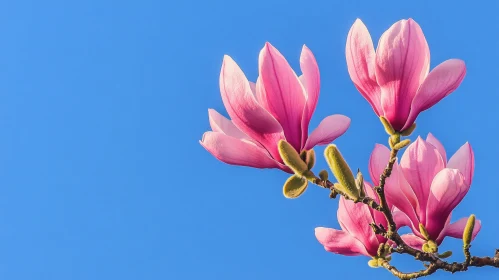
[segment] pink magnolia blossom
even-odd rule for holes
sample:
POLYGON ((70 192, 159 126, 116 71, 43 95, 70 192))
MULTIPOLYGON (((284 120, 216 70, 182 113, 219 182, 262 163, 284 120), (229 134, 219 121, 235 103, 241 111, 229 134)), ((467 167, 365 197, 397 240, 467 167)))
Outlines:
MULTIPOLYGON (((425 226, 431 239, 440 245, 446 236, 461 238, 467 221, 467 217, 461 219, 454 223, 450 223, 452 210, 460 203, 470 188, 474 171, 474 155, 470 144, 466 143, 447 161, 446 153, 443 146, 433 135, 429 134, 426 141, 419 137, 415 142, 410 145, 404 153, 399 164, 395 163, 392 174, 385 183, 385 192, 388 203, 405 214, 405 218, 399 218, 400 226, 409 226, 415 234, 406 234, 401 237, 410 245, 420 249, 425 241, 419 229, 419 223, 425 226)), ((372 179, 379 178, 387 164, 391 153, 387 147, 377 144, 371 155, 369 166, 370 175, 372 179)), ((481 227, 480 221, 476 220, 473 238, 477 235, 481 227)))
POLYGON ((429 48, 424 35, 419 25, 412 19, 398 21, 381 35, 376 52, 368 30, 361 20, 357 19, 351 28, 346 42, 346 59, 350 76, 357 89, 371 105, 377 115, 385 117, 396 131, 402 131, 410 127, 415 121, 420 112, 427 110, 456 89, 464 78, 466 71, 465 63, 458 59, 449 59, 440 64, 429 73, 430 59, 429 48))
POLYGON ((278 168, 287 172, 292 173, 290 169, 284 165, 278 151, 278 141, 284 139, 288 142, 299 152, 305 149, 309 150, 315 146, 328 144, 346 132, 350 124, 350 119, 342 115, 333 115, 326 117, 310 135, 308 133, 309 123, 318 101, 320 85, 320 79, 318 66, 314 56, 307 47, 303 46, 300 59, 300 65, 303 75, 298 77, 280 52, 269 43, 266 43, 259 56, 259 75, 256 84, 249 81, 236 63, 228 56, 224 57, 220 78, 220 86, 223 102, 231 120, 224 117, 213 109, 209 109, 209 118, 212 131, 206 132, 200 142, 203 147, 219 160, 229 164, 247 166, 258 168, 278 168))
MULTIPOLYGON (((361 203, 356 203, 341 196, 337 216, 341 230, 322 227, 317 227, 315 230, 316 239, 324 246, 325 250, 333 253, 350 256, 362 255, 376 257, 379 245, 387 242, 387 239, 380 235, 375 234, 369 224, 374 223, 381 224, 387 228, 387 222, 384 216, 381 212, 374 210, 366 205, 361 203)), ((374 199, 379 202, 371 186, 366 181, 365 186, 366 195, 374 199)), ((398 212, 404 216, 400 216, 396 211, 393 218, 398 222, 400 218, 406 219, 405 214, 398 212)))

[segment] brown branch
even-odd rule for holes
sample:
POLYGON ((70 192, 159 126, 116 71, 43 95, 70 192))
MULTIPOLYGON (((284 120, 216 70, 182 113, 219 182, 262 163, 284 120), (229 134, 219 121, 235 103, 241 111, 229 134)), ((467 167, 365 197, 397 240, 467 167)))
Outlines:
POLYGON ((411 247, 406 244, 398 233, 395 221, 387 202, 384 190, 387 178, 391 175, 399 149, 392 148, 389 161, 380 177, 379 184, 374 188, 379 200, 379 204, 372 198, 368 197, 364 197, 357 200, 350 199, 346 194, 334 188, 334 184, 328 180, 323 180, 319 178, 315 179, 314 183, 324 188, 331 190, 330 198, 334 198, 339 194, 348 199, 352 200, 356 203, 362 203, 367 205, 371 208, 383 213, 387 221, 388 229, 384 229, 383 225, 369 224, 375 233, 393 241, 397 245, 390 251, 402 254, 408 254, 412 256, 417 260, 424 262, 428 262, 427 268, 418 272, 406 273, 401 272, 393 266, 387 260, 383 260, 380 265, 387 269, 395 276, 401 279, 413 279, 431 275, 439 269, 453 273, 467 270, 469 266, 474 267, 490 266, 499 268, 499 249, 496 250, 494 257, 472 257, 468 247, 464 247, 465 261, 462 263, 455 262, 451 263, 441 260, 436 254, 427 253, 411 247))
POLYGON ((468 244, 463 246, 463 252, 465 256, 465 261, 463 263, 464 268, 468 269, 467 268, 469 265, 471 261, 471 254, 469 248, 470 250, 470 245, 468 244))
POLYGON ((430 275, 437 271, 438 267, 432 263, 424 270, 423 270, 416 272, 408 273, 404 273, 400 271, 389 263, 388 261, 382 261, 381 265, 392 273, 392 274, 400 279, 414 279, 430 275))
MULTIPOLYGON (((399 150, 395 149, 391 150, 389 162, 387 166, 384 170, 380 177, 379 184, 374 189, 379 199, 379 203, 381 207, 381 212, 383 212, 388 224, 387 236, 391 239, 390 237, 394 234, 398 235, 396 231, 396 225, 392 215, 391 210, 388 205, 384 191, 386 180, 391 174, 393 169, 394 164, 396 161, 396 157, 399 150)), ((402 239, 399 240, 403 243, 402 239)), ((396 240, 393 241, 397 242, 396 240)), ((399 245, 399 243, 396 244, 399 245)))
MULTIPOLYGON (((332 190, 331 191, 331 198, 335 198, 338 193, 347 199, 352 200, 351 198, 350 198, 344 193, 339 190, 334 188, 334 183, 328 180, 323 180, 319 178, 315 178, 315 180, 313 183, 324 188, 332 190)), ((378 211, 382 211, 382 209, 380 205, 373 199, 369 197, 364 197, 357 200, 353 200, 356 203, 362 203, 368 205, 369 207, 378 211)))

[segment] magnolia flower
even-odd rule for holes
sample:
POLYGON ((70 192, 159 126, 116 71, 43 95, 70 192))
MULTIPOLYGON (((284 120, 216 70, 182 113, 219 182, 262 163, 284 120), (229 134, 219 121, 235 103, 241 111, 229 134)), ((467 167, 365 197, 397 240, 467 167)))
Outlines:
POLYGON ((377 115, 385 117, 396 131, 402 131, 410 127, 415 121, 420 112, 427 110, 456 89, 464 78, 466 71, 465 63, 458 59, 450 59, 440 64, 429 73, 430 59, 429 48, 424 35, 419 25, 412 19, 398 21, 394 24, 381 36, 376 51, 369 33, 366 27, 361 20, 357 19, 349 31, 346 46, 346 59, 350 76, 357 89, 371 105, 377 115))
MULTIPOLYGON (((378 248, 380 244, 387 243, 393 243, 380 235, 376 235, 370 226, 371 223, 382 224, 386 229, 388 225, 383 213, 377 211, 362 203, 356 203, 341 196, 337 213, 337 218, 340 224, 341 230, 322 227, 317 227, 315 230, 316 239, 324 246, 325 250, 334 253, 349 256, 363 255, 372 257, 376 257, 378 248)), ((373 189, 366 181, 365 188, 366 195, 379 202, 377 195, 376 196, 373 189)), ((392 209, 396 211, 393 213, 396 224, 401 218, 404 219, 407 217, 399 215, 396 209, 392 209)))
MULTIPOLYGON (((466 143, 447 161, 446 153, 443 146, 433 135, 429 134, 426 141, 419 137, 415 142, 408 146, 401 159, 400 164, 395 163, 390 177, 385 182, 385 193, 389 204, 397 208, 406 215, 405 219, 400 217, 398 226, 409 226, 415 234, 406 234, 401 236, 408 245, 420 249, 426 241, 419 228, 419 223, 425 227, 431 240, 439 245, 447 235, 448 236, 461 239, 468 217, 462 219, 450 224, 452 210, 460 203, 470 188, 474 171, 474 155, 470 144, 466 143)), ((369 164, 370 178, 379 178, 389 160, 390 152, 387 147, 377 144, 372 153, 369 164)), ((476 220, 472 238, 474 239, 481 227, 480 221, 476 220)))
POLYGON ((220 78, 220 86, 222 98, 231 120, 224 117, 213 109, 209 109, 209 118, 212 131, 206 132, 200 142, 203 147, 219 160, 229 164, 247 166, 259 168, 278 168, 290 173, 293 173, 283 162, 279 154, 278 147, 279 140, 284 139, 294 147, 298 152, 311 149, 315 146, 328 144, 343 134, 348 128, 350 124, 350 118, 342 115, 333 115, 326 117, 312 133, 308 134, 309 123, 318 101, 320 85, 320 79, 318 65, 311 51, 304 45, 300 59, 300 65, 303 75, 297 76, 281 53, 268 42, 259 54, 259 75, 256 84, 249 82, 239 66, 228 56, 224 57, 220 78))

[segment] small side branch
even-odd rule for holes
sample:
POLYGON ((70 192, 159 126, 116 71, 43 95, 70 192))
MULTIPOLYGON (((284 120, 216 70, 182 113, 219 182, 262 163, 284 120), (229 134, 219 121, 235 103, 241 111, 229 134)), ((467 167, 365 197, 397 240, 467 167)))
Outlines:
POLYGON ((414 279, 427 276, 432 274, 437 271, 438 267, 434 264, 432 263, 428 265, 426 269, 416 272, 408 273, 404 273, 400 271, 395 267, 391 265, 390 264, 389 262, 385 261, 381 263, 382 266, 392 273, 392 274, 400 279, 406 280, 407 279, 414 279))

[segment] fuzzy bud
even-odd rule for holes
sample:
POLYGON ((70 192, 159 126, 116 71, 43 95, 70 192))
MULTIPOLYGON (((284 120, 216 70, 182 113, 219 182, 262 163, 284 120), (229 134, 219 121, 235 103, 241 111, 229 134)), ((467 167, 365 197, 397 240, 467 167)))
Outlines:
POLYGON ((283 193, 286 198, 296 198, 300 196, 300 195, 304 193, 308 185, 308 181, 303 177, 296 175, 292 175, 285 183, 283 187, 283 193))
POLYGON ((416 123, 413 123, 410 127, 405 130, 404 130, 399 133, 403 136, 410 136, 412 134, 416 127, 416 123))
POLYGON ((302 159, 298 153, 289 143, 284 140, 280 140, 278 144, 278 147, 279 153, 284 163, 296 173, 294 174, 303 175, 304 171, 308 171, 308 167, 307 165, 302 159))
POLYGON ((468 219, 468 220, 463 233, 463 240, 464 246, 469 246, 471 242, 472 238, 472 234, 474 229, 475 221, 475 215, 472 214, 468 219))
POLYGON ((396 133, 395 129, 392 126, 389 122, 385 117, 381 116, 380 119, 381 122, 385 130, 388 135, 392 135, 396 133))
POLYGON ((357 200, 359 197, 359 191, 356 185, 356 182, 352 172, 347 163, 342 156, 340 152, 334 144, 330 144, 325 150, 325 157, 332 172, 338 182, 341 186, 341 191, 348 195, 350 199, 357 200))

